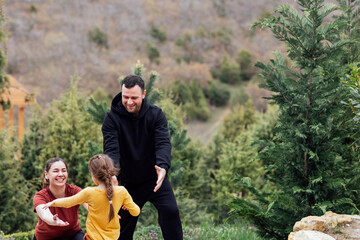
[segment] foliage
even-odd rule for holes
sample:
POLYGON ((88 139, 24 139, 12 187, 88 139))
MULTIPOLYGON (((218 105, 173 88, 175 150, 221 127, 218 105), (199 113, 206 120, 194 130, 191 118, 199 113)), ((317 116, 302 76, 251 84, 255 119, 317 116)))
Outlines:
POLYGON ((215 8, 217 13, 219 17, 224 18, 226 17, 226 5, 225 0, 212 0, 214 7, 215 8))
POLYGON ((225 84, 223 84, 217 81, 213 81, 212 83, 211 81, 208 91, 208 95, 210 103, 211 104, 217 106, 222 106, 226 105, 230 98, 230 92, 225 84))
POLYGON ((0 240, 33 240, 35 230, 30 230, 32 231, 25 232, 21 232, 8 235, 2 236, 0 233, 0 240))
MULTIPOLYGON (((8 77, 5 72, 5 68, 7 64, 7 58, 4 51, 0 48, 0 107, 1 107, 5 110, 10 108, 11 106, 9 99, 5 99, 3 95, 8 92, 8 89, 10 85, 10 81, 8 77)), ((5 17, 3 14, 3 7, 4 1, 0 2, 0 27, 3 23, 4 25, 5 17)), ((4 43, 6 40, 6 35, 2 27, 0 30, 0 43, 4 43)))
POLYGON ((150 31, 150 35, 154 38, 156 39, 161 43, 165 42, 167 40, 167 36, 165 31, 159 28, 154 25, 152 25, 150 31))
POLYGON ((45 128, 44 130, 45 123, 43 118, 41 115, 41 109, 34 107, 32 116, 30 122, 29 127, 29 131, 25 135, 23 140, 23 144, 21 150, 21 156, 22 162, 21 162, 19 170, 25 179, 36 186, 39 186, 42 182, 41 178, 44 166, 40 159, 40 155, 44 141, 45 133, 44 134, 45 128))
POLYGON ((267 239, 287 239, 286 233, 290 233, 292 230, 294 219, 299 220, 303 217, 301 206, 294 204, 296 198, 295 196, 287 195, 280 191, 260 191, 251 184, 250 178, 241 178, 237 183, 239 187, 246 187, 251 193, 252 199, 245 199, 238 197, 233 199, 230 206, 233 210, 229 214, 234 217, 242 216, 246 216, 247 219, 254 223, 258 229, 260 234, 267 239))
POLYGON ((242 87, 236 91, 231 93, 231 95, 229 103, 230 107, 233 108, 237 105, 245 105, 245 104, 250 98, 250 97, 246 91, 245 92, 244 87, 242 87))
MULTIPOLYGON (((197 226, 185 224, 183 226, 184 240, 191 240, 195 239, 200 240, 207 240, 211 239, 224 240, 234 239, 241 240, 261 240, 250 227, 242 223, 231 224, 215 225, 211 223, 205 223, 197 226)), ((137 228, 134 234, 134 240, 138 240, 163 239, 162 236, 161 231, 159 226, 151 225, 146 227, 137 228)))
POLYGON ((78 91, 77 86, 78 78, 73 78, 70 89, 63 95, 61 100, 53 102, 52 107, 46 117, 47 125, 46 124, 45 138, 40 157, 43 165, 44 165, 46 160, 53 157, 60 157, 67 161, 69 168, 69 182, 82 187, 86 186, 90 181, 90 176, 87 163, 90 158, 88 141, 91 141, 100 144, 102 143, 102 137, 100 127, 94 123, 88 114, 86 114, 84 106, 85 104, 85 99, 78 91))
POLYGON ((160 91, 154 87, 155 82, 158 81, 159 75, 156 71, 151 71, 150 74, 149 78, 146 84, 146 91, 147 99, 151 104, 155 104, 161 99, 162 95, 160 91))
POLYGON ((8 133, 1 130, 0 134, 0 158, 0 221, 1 231, 7 234, 22 231, 27 231, 35 226, 36 217, 32 210, 32 203, 31 199, 35 191, 32 187, 22 176, 19 171, 19 166, 20 162, 17 155, 19 148, 19 144, 10 138, 8 133))
POLYGON ((108 38, 107 34, 100 29, 100 28, 97 27, 93 29, 88 31, 88 41, 94 43, 99 47, 102 48, 109 49, 108 38))
POLYGON ((339 25, 339 29, 341 30, 341 34, 337 35, 337 40, 346 39, 354 41, 352 45, 348 47, 343 49, 343 53, 341 57, 341 61, 344 65, 348 63, 353 63, 359 61, 358 57, 360 54, 360 2, 357 0, 335 0, 338 4, 342 14, 333 16, 339 25))
POLYGON ((106 101, 98 102, 92 97, 91 96, 88 100, 89 104, 85 105, 85 110, 89 113, 92 118, 93 121, 98 124, 102 124, 103 122, 103 120, 106 114, 110 109, 109 110, 109 105, 106 101))
POLYGON ((253 66, 251 53, 244 49, 239 52, 236 60, 239 65, 240 69, 240 76, 243 81, 251 79, 252 74, 252 70, 253 66))
POLYGON ((148 57, 151 63, 152 62, 158 64, 160 63, 160 53, 156 46, 149 42, 146 42, 145 47, 146 52, 148 57))
POLYGON ((32 4, 30 7, 30 12, 35 13, 39 12, 38 11, 38 8, 36 7, 37 6, 32 4))
POLYGON ((207 105, 206 99, 204 94, 197 80, 191 80, 190 84, 186 84, 182 81, 179 80, 174 83, 171 88, 171 91, 176 94, 174 101, 175 103, 182 106, 182 108, 186 114, 186 119, 196 119, 204 121, 208 119, 210 115, 210 111, 207 105))
MULTIPOLYGON (((213 239, 222 240, 236 239, 241 240, 261 240, 249 226, 239 223, 233 225, 227 224, 219 225, 215 225, 210 223, 206 223, 198 226, 190 225, 183 225, 184 240, 192 240, 194 239, 203 240, 213 239)), ((137 227, 134 234, 134 240, 138 240, 163 239, 160 227, 156 225, 151 225, 144 227, 137 227)), ((18 233, 10 235, 4 235, 0 233, 0 240, 33 240, 34 230, 22 233, 18 233)))
POLYGON ((190 61, 196 58, 194 55, 192 47, 192 41, 193 41, 192 37, 190 33, 185 33, 182 37, 175 39, 175 44, 180 47, 181 47, 184 52, 183 56, 180 58, 178 58, 178 63, 180 63, 182 58, 186 63, 190 63, 190 61))
POLYGON ((185 49, 187 49, 191 46, 189 46, 192 40, 192 38, 190 34, 191 33, 186 33, 180 38, 175 39, 175 43, 176 45, 184 48, 185 49))
POLYGON ((251 220, 258 228, 262 235, 269 238, 286 239, 293 224, 304 216, 321 214, 329 210, 345 213, 358 213, 359 199, 359 163, 353 157, 349 144, 353 130, 350 126, 344 123, 349 113, 339 102, 345 98, 340 81, 345 72, 345 68, 339 60, 343 55, 343 51, 351 41, 343 40, 337 41, 341 32, 337 21, 324 22, 328 15, 335 14, 336 6, 332 4, 324 4, 324 1, 304 0, 298 0, 299 8, 296 9, 288 5, 280 5, 276 11, 278 15, 256 22, 254 26, 260 25, 265 28, 270 28, 276 38, 284 42, 288 48, 287 52, 289 58, 294 64, 293 68, 288 67, 280 53, 275 53, 275 58, 269 64, 259 63, 255 65, 262 69, 262 75, 266 81, 264 87, 275 93, 269 98, 280 107, 279 119, 274 130, 274 137, 269 141, 260 142, 260 156, 267 171, 267 177, 277 190, 269 192, 253 189, 248 180, 241 181, 251 190, 255 201, 246 201, 236 197, 233 202, 233 213, 251 220))
POLYGON ((229 59, 228 56, 224 56, 222 63, 220 67, 219 74, 219 80, 224 83, 233 84, 237 83, 241 80, 240 77, 240 73, 238 63, 229 59))
POLYGON ((232 36, 233 32, 231 28, 229 27, 225 27, 223 26, 218 29, 214 31, 211 32, 212 37, 221 44, 222 47, 226 49, 227 47, 231 45, 232 40, 232 36))
POLYGON ((234 184, 234 176, 248 177, 253 180, 256 187, 261 188, 268 187, 264 177, 265 171, 259 158, 258 155, 256 142, 271 138, 271 130, 274 126, 277 119, 277 108, 271 108, 266 114, 258 113, 254 114, 254 108, 249 101, 246 106, 239 106, 237 110, 230 114, 230 118, 235 120, 228 128, 237 128, 236 133, 233 133, 230 138, 224 134, 221 135, 219 143, 218 152, 214 154, 218 163, 217 167, 212 168, 213 179, 211 183, 213 202, 214 207, 210 210, 212 213, 216 222, 221 222, 228 217, 228 213, 230 209, 228 205, 230 200, 234 197, 243 199, 248 198, 249 190, 242 186, 234 184), (244 112, 248 112, 248 116, 245 118, 244 112), (242 119, 236 123, 237 118, 242 119))
POLYGON ((250 125, 254 123, 255 119, 255 109, 251 100, 250 99, 243 105, 236 105, 232 110, 231 114, 227 115, 223 121, 223 125, 222 134, 227 141, 234 141, 235 139, 241 132, 246 130, 250 125))
MULTIPOLYGON (((169 130, 172 148, 171 159, 171 166, 168 175, 173 187, 180 211, 180 215, 185 219, 194 224, 198 224, 210 217, 205 212, 205 206, 197 196, 201 195, 201 191, 206 190, 200 188, 198 181, 207 181, 199 175, 197 167, 199 159, 202 155, 202 151, 201 146, 192 143, 186 135, 187 132, 182 123, 182 112, 180 107, 173 104, 169 98, 164 98, 159 104, 163 110, 168 120, 169 130)), ((204 182, 204 186, 209 183, 204 182)))
POLYGON ((344 102, 346 105, 350 107, 354 115, 352 119, 349 122, 349 124, 352 124, 356 130, 355 134, 355 138, 356 140, 353 144, 358 160, 360 157, 360 148, 357 138, 358 140, 359 133, 360 133, 358 128, 360 121, 360 67, 356 66, 350 66, 351 70, 350 74, 347 77, 347 81, 344 81, 345 85, 349 90, 348 98, 346 102, 344 102))

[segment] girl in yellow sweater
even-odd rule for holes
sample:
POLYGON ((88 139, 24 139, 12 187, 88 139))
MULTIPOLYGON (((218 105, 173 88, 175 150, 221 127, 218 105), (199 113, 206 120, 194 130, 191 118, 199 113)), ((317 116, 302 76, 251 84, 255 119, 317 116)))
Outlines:
POLYGON ((120 232, 119 218, 113 216, 120 210, 123 205, 133 216, 138 216, 140 212, 140 208, 133 202, 132 198, 125 188, 121 186, 112 186, 112 176, 117 176, 119 169, 114 168, 112 160, 106 154, 99 154, 91 157, 89 164, 89 168, 93 182, 98 186, 96 187, 88 187, 71 197, 61 198, 45 204, 44 208, 53 207, 64 207, 68 208, 79 204, 88 203, 88 214, 86 224, 86 232, 84 239, 97 240, 103 239, 106 240, 113 240, 118 239, 120 232))

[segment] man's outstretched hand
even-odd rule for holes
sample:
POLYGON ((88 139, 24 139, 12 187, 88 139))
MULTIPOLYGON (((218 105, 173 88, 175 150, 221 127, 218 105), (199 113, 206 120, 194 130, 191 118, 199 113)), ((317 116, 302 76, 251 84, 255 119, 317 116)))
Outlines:
POLYGON ((166 175, 166 171, 165 169, 160 167, 156 165, 155 166, 155 167, 157 174, 158 177, 155 188, 154 187, 154 192, 156 192, 161 186, 166 175))

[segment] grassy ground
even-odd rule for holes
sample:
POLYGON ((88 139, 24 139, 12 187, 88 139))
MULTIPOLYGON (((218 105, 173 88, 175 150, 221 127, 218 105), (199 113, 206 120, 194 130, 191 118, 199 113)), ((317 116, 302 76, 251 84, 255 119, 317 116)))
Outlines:
MULTIPOLYGON (((226 224, 215 226, 212 224, 204 224, 200 226, 183 226, 184 240, 264 240, 257 236, 254 230, 250 228, 243 224, 238 224, 234 225, 226 224)), ((163 240, 160 228, 157 226, 150 226, 137 229, 134 235, 134 240, 163 240)), ((34 230, 22 233, 18 233, 10 235, 4 235, 0 230, 0 240, 29 240, 33 239, 34 234, 34 230)))
POLYGON ((245 89, 248 83, 242 83, 235 85, 228 85, 228 89, 230 92, 231 98, 227 106, 219 107, 209 106, 211 113, 210 118, 206 121, 192 120, 185 123, 186 128, 188 129, 188 133, 189 137, 193 140, 198 140, 205 145, 209 143, 209 142, 216 133, 221 125, 224 118, 230 111, 230 106, 231 102, 244 101, 243 98, 249 98, 249 96, 245 93, 245 89))
POLYGON ((221 124, 223 119, 229 111, 229 107, 220 107, 216 108, 214 106, 211 110, 211 116, 206 122, 195 120, 185 123, 185 125, 188 131, 188 134, 192 140, 198 140, 205 144, 209 142, 216 132, 218 128, 221 124))
MULTIPOLYGON (((230 225, 226 224, 218 226, 215 226, 211 224, 206 224, 199 226, 184 226, 184 240, 262 240, 262 238, 258 237, 253 229, 247 227, 243 225, 230 225)), ((161 234, 160 228, 157 226, 151 226, 136 230, 134 236, 134 240, 162 240, 163 238, 161 234)))

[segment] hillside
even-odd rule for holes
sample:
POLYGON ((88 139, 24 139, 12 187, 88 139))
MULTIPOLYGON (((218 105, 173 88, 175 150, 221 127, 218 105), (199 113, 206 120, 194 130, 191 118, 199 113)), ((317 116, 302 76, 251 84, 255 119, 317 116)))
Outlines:
POLYGON ((249 28, 252 22, 272 10, 279 4, 291 1, 277 0, 259 0, 255 1, 241 0, 205 0, 201 1, 187 0, 124 0, 120 1, 114 0, 5 0, 4 12, 7 18, 5 27, 8 34, 7 48, 8 62, 7 72, 12 74, 27 88, 36 95, 38 102, 44 107, 53 99, 58 97, 69 85, 71 75, 81 75, 80 89, 92 91, 100 87, 113 94, 119 90, 118 77, 129 73, 132 65, 139 59, 148 70, 156 70, 161 74, 159 84, 163 85, 176 79, 187 81, 197 77, 204 86, 211 77, 210 68, 220 62, 225 54, 235 58, 240 49, 246 49, 251 52, 255 60, 265 60, 272 56, 272 51, 280 44, 267 31, 257 31, 254 35, 250 35, 249 28), (97 28, 106 35, 108 48, 100 46, 88 40, 88 33, 97 28), (160 63, 150 62, 145 49, 148 42, 157 48, 160 54, 160 63), (161 43, 149 34, 152 25, 166 33, 167 40, 161 43), (178 46, 175 41, 190 35, 190 40, 186 46, 178 46))

